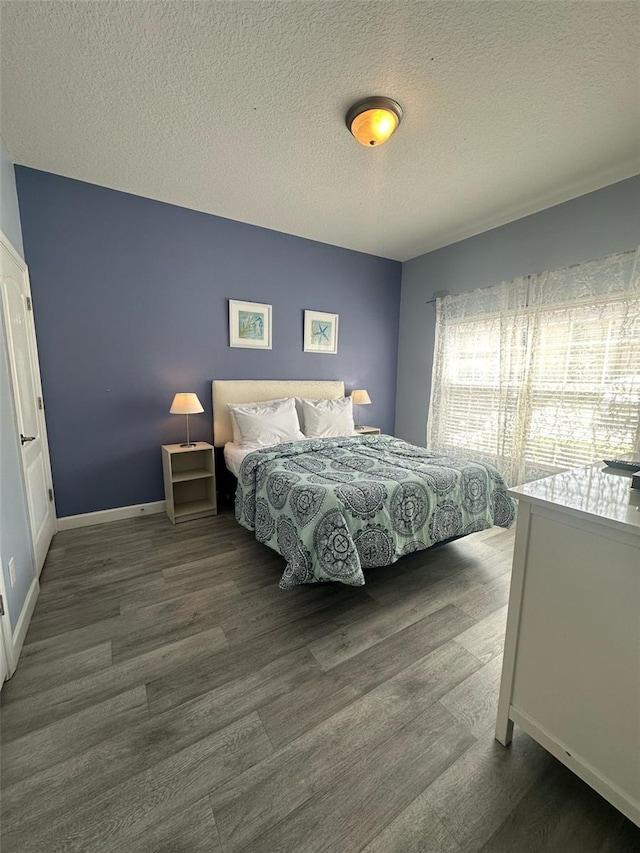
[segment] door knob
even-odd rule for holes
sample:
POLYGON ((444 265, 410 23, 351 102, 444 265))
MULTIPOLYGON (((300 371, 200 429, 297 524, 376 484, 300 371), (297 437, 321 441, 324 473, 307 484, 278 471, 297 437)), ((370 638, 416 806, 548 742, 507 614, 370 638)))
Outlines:
POLYGON ((20 435, 21 445, 23 445, 28 442, 34 441, 36 438, 36 436, 25 436, 21 433, 20 435))

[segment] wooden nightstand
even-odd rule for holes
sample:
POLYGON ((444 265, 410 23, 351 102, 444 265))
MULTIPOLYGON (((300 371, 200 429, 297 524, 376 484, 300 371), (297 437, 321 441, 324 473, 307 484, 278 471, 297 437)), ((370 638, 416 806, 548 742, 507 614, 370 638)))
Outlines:
POLYGON ((204 442, 198 442, 192 447, 183 447, 178 444, 162 445, 162 453, 166 508, 167 515, 174 524, 217 514, 214 454, 213 446, 204 442))
POLYGON ((355 428, 357 432, 364 435, 367 434, 380 434, 381 432, 380 428, 375 427, 371 426, 359 426, 355 428))

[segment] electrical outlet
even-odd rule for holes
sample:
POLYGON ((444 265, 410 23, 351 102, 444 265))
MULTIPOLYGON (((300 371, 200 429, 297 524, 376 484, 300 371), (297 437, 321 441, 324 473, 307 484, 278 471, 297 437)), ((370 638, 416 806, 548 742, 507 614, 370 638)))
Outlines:
POLYGON ((16 572, 15 567, 14 558, 10 558, 8 565, 10 583, 12 589, 14 587, 16 580, 16 572))

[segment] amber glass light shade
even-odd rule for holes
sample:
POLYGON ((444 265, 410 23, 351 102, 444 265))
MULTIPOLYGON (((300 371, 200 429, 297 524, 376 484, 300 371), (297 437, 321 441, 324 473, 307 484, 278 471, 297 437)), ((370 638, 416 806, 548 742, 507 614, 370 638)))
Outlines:
POLYGON ((353 136, 363 145, 367 147, 372 147, 382 144, 392 135, 399 125, 402 118, 402 109, 398 103, 390 98, 378 97, 372 97, 359 102, 351 107, 346 116, 346 124, 353 136))

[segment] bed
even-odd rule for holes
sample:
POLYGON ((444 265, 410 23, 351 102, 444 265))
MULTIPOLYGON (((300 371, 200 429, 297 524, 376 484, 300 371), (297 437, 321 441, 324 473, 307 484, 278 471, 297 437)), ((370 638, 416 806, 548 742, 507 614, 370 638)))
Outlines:
MULTIPOLYGON (((304 583, 336 581, 349 585, 364 585, 366 569, 392 564, 407 554, 496 525, 509 528, 515 518, 515 506, 499 473, 491 466, 459 457, 441 456, 388 435, 347 435, 299 439, 250 451, 234 461, 238 473, 234 512, 239 523, 253 532, 258 540, 283 555, 287 564, 279 585, 285 590, 304 583)), ((245 381, 213 381, 214 443, 219 449, 234 440, 229 404, 295 398, 338 400, 345 395, 343 382, 245 381)))

